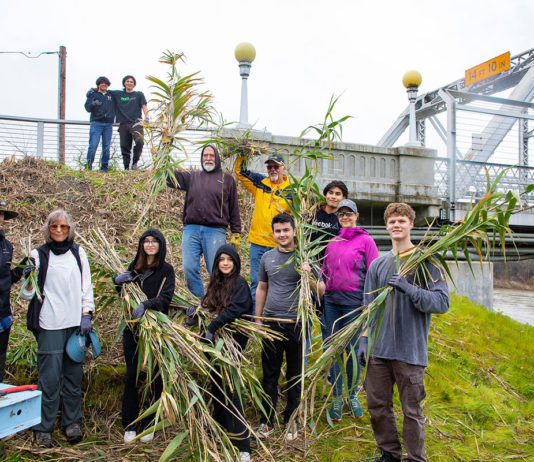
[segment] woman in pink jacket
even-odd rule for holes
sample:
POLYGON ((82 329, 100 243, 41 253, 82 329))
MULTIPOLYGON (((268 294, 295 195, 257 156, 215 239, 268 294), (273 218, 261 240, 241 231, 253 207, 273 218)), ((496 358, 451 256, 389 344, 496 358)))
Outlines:
MULTIPOLYGON (((359 316, 363 300, 365 277, 372 261, 378 257, 378 251, 375 242, 365 229, 355 226, 359 215, 355 202, 345 199, 339 203, 337 214, 341 228, 339 234, 330 241, 326 249, 322 272, 324 280, 325 300, 325 307, 324 311, 327 334, 331 336, 347 325, 351 323, 359 316)), ((357 396, 357 386, 360 374, 360 366, 355 356, 358 350, 358 332, 349 343, 345 351, 347 356, 345 360, 346 385, 353 416, 358 417, 362 415, 362 410, 357 396), (353 373, 357 371, 355 380, 353 373)), ((329 412, 330 418, 334 421, 338 421, 342 418, 343 402, 343 387, 344 377, 336 360, 331 368, 330 375, 333 385, 333 401, 329 412)))

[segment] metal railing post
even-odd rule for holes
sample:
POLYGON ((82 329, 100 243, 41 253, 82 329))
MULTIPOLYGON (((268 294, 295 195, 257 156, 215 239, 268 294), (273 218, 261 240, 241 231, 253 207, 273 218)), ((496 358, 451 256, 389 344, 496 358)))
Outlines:
POLYGON ((456 120, 456 101, 451 95, 442 89, 439 89, 439 95, 446 104, 447 112, 447 156, 449 161, 448 170, 448 175, 449 183, 447 200, 449 208, 449 220, 453 222, 455 221, 456 198, 456 120))
POLYGON ((38 122, 37 123, 37 148, 36 157, 41 158, 43 158, 44 154, 44 122, 40 121, 38 122))

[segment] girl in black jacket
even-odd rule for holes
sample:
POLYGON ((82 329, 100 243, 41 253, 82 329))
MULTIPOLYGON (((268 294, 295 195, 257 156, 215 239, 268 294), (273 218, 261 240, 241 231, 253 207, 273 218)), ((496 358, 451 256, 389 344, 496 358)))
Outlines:
MULTIPOLYGON (((210 279, 205 296, 201 300, 201 306, 211 312, 215 312, 217 316, 208 326, 205 333, 205 337, 208 341, 212 341, 217 330, 245 314, 252 312, 252 299, 248 283, 240 274, 241 264, 239 255, 232 245, 224 244, 217 250, 210 279)), ((232 435, 230 439, 234 445, 240 452, 240 461, 245 462, 250 461, 250 448, 249 433, 244 423, 233 414, 237 414, 245 419, 244 407, 236 392, 223 387, 221 379, 218 375, 212 373, 213 418, 232 435)), ((242 350, 246 347, 247 336, 236 332, 233 337, 242 350)))
MULTIPOLYGON (((128 266, 128 271, 122 273, 114 279, 117 286, 130 282, 137 283, 147 297, 132 313, 134 320, 142 317, 147 309, 155 310, 167 314, 174 291, 175 285, 175 275, 173 267, 165 261, 166 253, 166 242, 162 233, 158 229, 150 228, 141 236, 136 257, 128 266)), ((139 412, 138 392, 136 384, 138 359, 137 348, 137 336, 134 330, 127 327, 123 332, 123 344, 126 367, 125 385, 122 406, 122 422, 125 429, 124 441, 129 444, 136 436, 138 431, 142 432, 148 425, 151 419, 144 419, 136 425, 132 423, 137 419, 139 412)), ((154 381, 151 385, 151 399, 158 399, 162 391, 162 385, 161 378, 156 369, 154 381)), ((153 432, 140 438, 142 442, 150 442, 153 438, 153 432)))

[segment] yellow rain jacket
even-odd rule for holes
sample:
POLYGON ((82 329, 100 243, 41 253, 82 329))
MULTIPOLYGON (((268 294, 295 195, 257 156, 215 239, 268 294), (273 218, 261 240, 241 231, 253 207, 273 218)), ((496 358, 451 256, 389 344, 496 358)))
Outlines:
POLYGON ((247 170, 246 157, 238 157, 235 163, 234 169, 238 178, 246 188, 249 191, 253 194, 255 201, 254 211, 248 238, 249 242, 259 245, 269 247, 276 247, 276 243, 272 235, 271 221, 274 216, 282 212, 291 213, 285 198, 291 200, 291 192, 287 190, 290 183, 288 178, 284 175, 284 181, 280 184, 273 184, 270 180, 268 176, 247 170))

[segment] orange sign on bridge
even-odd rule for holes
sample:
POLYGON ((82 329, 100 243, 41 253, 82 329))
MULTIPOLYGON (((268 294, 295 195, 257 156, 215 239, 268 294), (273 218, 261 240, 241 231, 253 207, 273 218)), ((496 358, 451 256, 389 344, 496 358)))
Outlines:
POLYGON ((510 69, 510 52, 507 52, 465 71, 465 85, 466 87, 502 72, 510 69))

